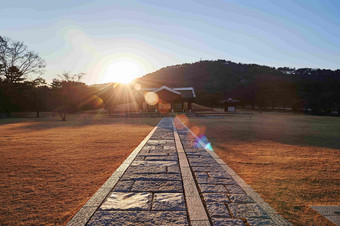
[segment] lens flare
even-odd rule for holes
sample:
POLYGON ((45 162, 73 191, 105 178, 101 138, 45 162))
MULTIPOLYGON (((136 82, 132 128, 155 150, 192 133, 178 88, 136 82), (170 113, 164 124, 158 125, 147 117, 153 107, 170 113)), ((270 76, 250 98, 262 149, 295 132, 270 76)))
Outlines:
POLYGON ((190 128, 193 133, 197 136, 199 136, 199 132, 200 130, 198 126, 194 126, 190 128))
POLYGON ((213 149, 211 143, 210 142, 205 145, 205 149, 210 150, 208 151, 213 151, 213 149))
POLYGON ((195 143, 195 146, 198 148, 202 148, 202 147, 210 151, 213 151, 213 148, 207 137, 204 135, 200 135, 202 136, 198 137, 195 143))
POLYGON ((189 123, 189 119, 186 115, 182 114, 180 115, 178 115, 175 117, 183 123, 178 123, 177 127, 181 130, 185 128, 184 124, 185 125, 189 126, 188 125, 189 123))
MULTIPOLYGON (((193 147, 200 148, 204 148, 209 151, 214 151, 212 145, 209 141, 207 137, 205 135, 206 128, 203 126, 201 126, 193 125, 190 129, 192 133, 189 133, 187 138, 189 138, 190 145, 193 147)), ((180 120, 183 123, 180 123, 176 124, 176 128, 179 129, 187 128, 189 123, 189 119, 187 116, 183 115, 179 115, 175 117, 180 120)))
POLYGON ((154 92, 147 92, 145 95, 145 102, 146 100, 147 104, 152 105, 154 105, 158 103, 158 99, 159 99, 158 95, 154 92))
POLYGON ((139 91, 141 89, 141 85, 138 83, 137 82, 134 86, 135 90, 139 91))
POLYGON ((190 128, 193 133, 198 137, 200 137, 204 136, 205 132, 205 127, 202 127, 194 126, 190 128))
POLYGON ((193 126, 190 128, 194 135, 193 134, 191 138, 189 135, 190 138, 194 140, 192 146, 194 146, 198 148, 204 148, 210 151, 213 151, 213 148, 207 137, 205 135, 205 127, 193 126))

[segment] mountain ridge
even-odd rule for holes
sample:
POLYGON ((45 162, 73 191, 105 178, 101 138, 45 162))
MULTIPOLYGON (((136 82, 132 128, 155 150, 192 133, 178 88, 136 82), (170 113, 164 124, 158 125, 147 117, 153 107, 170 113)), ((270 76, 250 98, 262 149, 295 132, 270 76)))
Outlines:
POLYGON ((163 85, 171 87, 194 87, 197 94, 197 103, 211 106, 218 105, 220 101, 230 97, 240 99, 243 104, 247 104, 256 105, 263 108, 282 106, 297 107, 297 105, 304 105, 301 107, 318 108, 324 111, 332 109, 340 108, 339 98, 340 94, 334 84, 340 85, 340 69, 335 70, 312 68, 300 68, 298 69, 286 67, 271 67, 264 65, 237 63, 219 59, 212 61, 208 60, 169 66, 160 69, 135 80, 144 87, 159 87, 163 85), (335 99, 332 101, 324 100, 328 98, 335 99), (322 104, 315 103, 320 101, 326 103, 322 104), (320 95, 316 94, 318 91, 320 95))

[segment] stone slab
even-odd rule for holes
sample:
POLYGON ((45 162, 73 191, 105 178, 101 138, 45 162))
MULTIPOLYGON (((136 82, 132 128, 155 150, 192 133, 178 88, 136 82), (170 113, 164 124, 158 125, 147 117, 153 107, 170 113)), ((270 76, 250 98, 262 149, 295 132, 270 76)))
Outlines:
POLYGON ((200 177, 196 178, 197 182, 201 184, 208 184, 215 185, 219 184, 226 185, 233 185, 237 184, 233 179, 227 178, 217 178, 203 177, 200 177))
POLYGON ((112 210, 149 210, 151 206, 151 202, 152 194, 148 192, 112 192, 106 199, 102 205, 100 206, 100 210, 107 210, 105 211, 112 210))
POLYGON ((97 211, 93 216, 87 225, 91 226, 106 225, 151 225, 188 225, 187 216, 186 211, 97 211))
POLYGON ((113 191, 120 192, 126 192, 130 191, 132 186, 134 182, 135 181, 119 181, 115 186, 113 189, 113 191))
POLYGON ((163 146, 162 148, 164 149, 158 149, 150 150, 149 155, 164 155, 162 154, 171 155, 177 155, 176 149, 172 150, 168 149, 170 150, 165 150, 163 146))
POLYGON ((208 177, 208 173, 206 172, 194 172, 194 174, 196 178, 201 177, 208 177))
POLYGON ((149 145, 172 145, 174 144, 174 140, 155 140, 151 139, 146 143, 149 145))
POLYGON ((167 173, 167 167, 163 166, 154 166, 144 167, 134 166, 130 166, 127 171, 128 173, 135 174, 158 174, 167 173))
POLYGON ((139 191, 152 192, 168 192, 181 193, 183 192, 182 183, 181 181, 136 181, 133 185, 131 191, 135 191, 135 192, 139 191))
POLYGON ((253 218, 247 218, 246 220, 249 225, 252 226, 258 226, 275 225, 275 224, 271 219, 267 219, 253 218))
POLYGON ((259 205, 255 204, 245 204, 233 203, 229 203, 228 206, 230 210, 234 217, 239 218, 269 218, 268 214, 262 210, 262 209, 259 205))
POLYGON ((236 185, 227 185, 224 187, 226 187, 229 194, 246 194, 242 188, 240 186, 236 185))
POLYGON ((135 161, 131 163, 131 166, 137 166, 146 168, 149 167, 160 167, 169 166, 178 165, 178 162, 176 161, 135 161))
POLYGON ((203 184, 199 184, 199 187, 202 193, 227 193, 227 189, 222 185, 215 185, 203 184))
POLYGON ((197 166, 199 167, 192 167, 192 170, 195 172, 208 172, 217 171, 221 171, 222 169, 222 168, 217 166, 215 167, 203 167, 197 166))
POLYGON ((163 148, 165 150, 171 150, 176 151, 176 148, 174 146, 164 145, 163 148))
POLYGON ((231 218, 231 217, 225 204, 220 202, 209 202, 208 204, 207 202, 207 207, 208 213, 211 218, 231 218))
POLYGON ((178 159, 178 157, 176 156, 170 156, 166 155, 168 156, 146 156, 144 160, 147 161, 177 161, 178 159))
POLYGON ((168 156, 169 154, 170 153, 161 149, 154 149, 152 150, 151 150, 147 152, 142 152, 137 156, 151 156, 149 157, 154 156, 168 156))
POLYGON ((184 197, 183 193, 155 193, 154 195, 152 207, 152 210, 159 211, 185 211, 186 209, 185 204, 184 197))
POLYGON ((135 181, 139 180, 144 181, 167 181, 172 180, 181 181, 181 179, 180 174, 169 174, 161 173, 159 174, 125 174, 121 179, 121 181, 135 181))
POLYGON ((225 193, 203 193, 203 197, 206 203, 207 202, 211 202, 222 203, 227 202, 225 203, 230 203, 230 201, 228 197, 225 193))
POLYGON ((174 165, 172 166, 168 166, 167 169, 166 168, 168 174, 179 174, 180 173, 180 169, 178 165, 174 165))
POLYGON ((240 219, 234 219, 228 218, 230 219, 220 218, 214 218, 212 221, 214 226, 235 226, 233 225, 240 226, 246 226, 246 224, 240 219))
POLYGON ((231 176, 224 171, 222 172, 208 172, 208 175, 212 178, 227 178, 225 179, 233 178, 231 176))
POLYGON ((249 196, 245 194, 230 194, 229 197, 231 202, 238 203, 254 203, 254 200, 249 196))

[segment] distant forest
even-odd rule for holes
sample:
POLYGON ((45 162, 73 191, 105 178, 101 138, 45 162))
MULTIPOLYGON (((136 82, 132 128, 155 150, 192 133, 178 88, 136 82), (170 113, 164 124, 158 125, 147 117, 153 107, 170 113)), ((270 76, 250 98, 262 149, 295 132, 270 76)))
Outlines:
MULTIPOLYGON (((243 106, 250 106, 264 110, 289 107, 295 111, 306 110, 316 114, 327 114, 333 111, 340 113, 340 70, 334 70, 303 68, 297 69, 284 67, 276 68, 253 64, 244 64, 221 60, 214 61, 203 61, 166 67, 135 80, 144 87, 159 87, 163 85, 171 87, 194 87, 197 97, 195 102, 207 106, 219 106, 221 101, 228 98, 238 99, 243 106)), ((83 74, 64 73, 56 76, 51 84, 47 84, 43 78, 43 70, 45 66, 45 61, 39 57, 35 52, 29 51, 24 43, 11 40, 10 38, 0 36, 0 116, 5 117, 10 116, 12 112, 35 111, 38 118, 41 111, 53 111, 58 112, 62 120, 66 120, 66 115, 73 112, 96 109, 105 107, 111 114, 117 104, 130 102, 143 97, 137 93, 132 84, 128 86, 113 84, 102 84, 89 86, 81 81, 83 74), (32 80, 28 80, 28 74, 38 75, 42 76, 32 80)))
POLYGON ((145 86, 152 86, 157 87, 162 85, 166 85, 170 87, 184 87, 189 86, 195 88, 197 97, 196 102, 203 105, 210 106, 216 106, 220 105, 220 101, 228 98, 239 99, 241 105, 246 105, 263 109, 269 109, 289 107, 296 111, 308 109, 313 113, 320 114, 324 114, 334 111, 340 112, 340 69, 336 70, 305 68, 298 69, 286 67, 281 67, 277 68, 254 64, 248 64, 236 63, 224 60, 218 60, 214 61, 201 61, 189 64, 184 64, 165 67, 159 70, 149 74, 139 79, 139 82, 145 86))

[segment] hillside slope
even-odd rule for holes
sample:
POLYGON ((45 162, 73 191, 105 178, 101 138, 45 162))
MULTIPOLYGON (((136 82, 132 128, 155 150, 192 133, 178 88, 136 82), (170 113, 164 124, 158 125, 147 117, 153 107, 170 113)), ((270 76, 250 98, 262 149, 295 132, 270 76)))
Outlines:
POLYGON ((336 87, 340 87, 340 70, 313 69, 309 68, 296 69, 287 67, 277 68, 254 64, 244 64, 221 60, 214 61, 201 61, 189 64, 184 64, 165 67, 152 73, 146 75, 136 80, 144 87, 158 87, 164 85, 171 87, 194 87, 197 95, 197 103, 209 106, 213 106, 218 105, 221 100, 231 97, 241 100, 241 104, 248 104, 262 108, 273 107, 293 107, 296 109, 299 107, 307 107, 319 112, 340 109, 340 90, 336 87))

